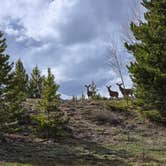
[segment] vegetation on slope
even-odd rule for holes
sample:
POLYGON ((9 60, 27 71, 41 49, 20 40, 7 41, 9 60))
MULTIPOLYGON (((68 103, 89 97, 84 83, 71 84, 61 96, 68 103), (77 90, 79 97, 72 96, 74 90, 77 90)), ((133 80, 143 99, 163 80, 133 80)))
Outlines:
MULTIPOLYGON (((66 165, 90 165, 105 165, 103 166, 112 165, 118 166, 131 165, 162 165, 166 164, 166 138, 166 134, 164 126, 160 126, 145 119, 136 108, 137 107, 131 105, 127 110, 123 100, 115 101, 104 100, 96 101, 88 101, 90 100, 73 102, 71 99, 67 101, 62 101, 59 109, 70 119, 68 125, 67 136, 65 135, 57 136, 51 139, 47 139, 37 136, 30 130, 25 132, 26 126, 24 125, 17 125, 18 131, 15 130, 12 135, 11 130, 6 136, 7 143, 0 142, 0 161, 5 161, 1 165, 9 163, 9 165, 13 166, 13 163, 19 163, 33 165, 59 165, 57 166, 66 165), (117 108, 114 104, 117 103, 117 108)), ((42 113, 36 111, 35 107, 37 102, 34 98, 25 103, 26 108, 32 108, 31 112, 33 112, 37 115, 42 113)), ((35 124, 31 124, 34 130, 35 128, 35 124)))

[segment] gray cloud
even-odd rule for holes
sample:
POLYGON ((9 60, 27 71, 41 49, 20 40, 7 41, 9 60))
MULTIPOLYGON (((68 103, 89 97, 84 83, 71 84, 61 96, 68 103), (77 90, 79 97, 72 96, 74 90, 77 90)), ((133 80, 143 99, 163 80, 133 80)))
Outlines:
MULTIPOLYGON (((131 8, 133 1, 138 2, 139 0, 83 0, 58 0, 50 1, 38 0, 30 2, 26 0, 23 3, 21 0, 17 0, 18 2, 6 0, 2 6, 4 7, 5 13, 0 12, 0 27, 8 41, 8 47, 7 51, 11 56, 11 60, 14 61, 21 57, 29 73, 37 63, 44 74, 48 66, 51 67, 53 72, 55 73, 56 79, 61 85, 60 92, 66 95, 78 95, 83 91, 85 91, 84 84, 94 80, 97 84, 100 90, 105 94, 106 92, 104 88, 105 84, 109 82, 114 85, 119 79, 118 75, 106 64, 109 53, 104 45, 109 36, 119 42, 118 47, 119 51, 118 52, 121 57, 124 66, 134 59, 130 54, 126 53, 120 40, 122 25, 127 24, 132 17, 132 12, 131 8)), ((127 86, 131 86, 131 81, 128 75, 127 69, 124 67, 123 72, 127 86)), ((117 90, 117 86, 113 87, 117 90)))

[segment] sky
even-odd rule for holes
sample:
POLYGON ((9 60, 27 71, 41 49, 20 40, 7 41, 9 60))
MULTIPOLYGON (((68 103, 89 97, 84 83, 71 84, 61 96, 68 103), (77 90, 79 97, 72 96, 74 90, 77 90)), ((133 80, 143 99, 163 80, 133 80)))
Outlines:
MULTIPOLYGON (((7 41, 8 47, 6 51, 11 57, 11 61, 15 61, 21 59, 28 73, 31 73, 33 67, 38 65, 43 75, 47 73, 47 68, 50 67, 55 76, 55 81, 60 84, 59 92, 62 94, 63 98, 79 95, 86 92, 84 85, 94 81, 98 87, 98 91, 104 96, 109 96, 105 86, 111 84, 114 90, 118 90, 118 88, 115 84, 120 81, 119 75, 113 66, 108 62, 112 56, 112 48, 116 48, 116 51, 122 66, 122 71, 126 87, 132 87, 132 83, 129 76, 126 65, 135 59, 133 57, 124 47, 123 42, 124 37, 129 30, 129 22, 134 19, 136 15, 134 11, 140 11, 136 13, 141 13, 140 0, 5 0, 1 0, 0 11, 0 29, 4 34, 7 41)), ((110 62, 114 62, 112 58, 110 62)))

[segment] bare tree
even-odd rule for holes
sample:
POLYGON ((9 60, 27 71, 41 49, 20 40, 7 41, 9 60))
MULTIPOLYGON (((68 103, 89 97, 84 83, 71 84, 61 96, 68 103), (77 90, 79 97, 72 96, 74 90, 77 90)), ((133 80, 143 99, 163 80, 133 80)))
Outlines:
POLYGON ((124 88, 125 88, 124 77, 123 79, 122 69, 123 67, 120 55, 118 52, 118 45, 116 41, 117 40, 113 40, 110 38, 106 43, 105 45, 109 53, 107 56, 108 60, 107 64, 111 67, 111 68, 120 78, 124 88))
MULTIPOLYGON (((138 24, 138 25, 142 22, 143 16, 141 7, 140 2, 141 4, 141 0, 134 0, 130 5, 130 7, 132 15, 128 21, 123 25, 122 24, 122 28, 120 36, 115 38, 114 35, 111 35, 111 37, 108 37, 110 35, 107 35, 107 40, 105 40, 105 45, 109 53, 107 56, 108 62, 107 62, 108 64, 111 68, 117 75, 117 77, 119 77, 121 81, 122 85, 123 88, 126 89, 124 80, 123 73, 122 71, 126 69, 127 62, 126 64, 124 61, 123 59, 122 61, 121 55, 119 51, 119 43, 122 44, 127 42, 133 44, 131 43, 140 42, 136 40, 134 36, 130 30, 130 26, 131 20, 136 24, 138 24)), ((127 105, 128 103, 128 97, 127 99, 127 105)), ((120 46, 121 48, 121 45, 120 46)))

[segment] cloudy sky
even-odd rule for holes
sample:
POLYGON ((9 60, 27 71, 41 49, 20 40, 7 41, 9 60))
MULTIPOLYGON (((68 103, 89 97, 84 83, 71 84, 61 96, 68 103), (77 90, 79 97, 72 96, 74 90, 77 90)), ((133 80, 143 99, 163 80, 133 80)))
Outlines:
POLYGON ((134 17, 133 9, 135 10, 140 9, 139 0, 6 0, 1 2, 0 9, 0 30, 4 32, 6 39, 7 37, 8 47, 7 51, 11 57, 11 61, 15 61, 19 58, 21 58, 29 74, 33 67, 37 64, 44 75, 48 67, 52 67, 52 72, 55 74, 56 80, 61 86, 60 91, 63 95, 69 96, 78 95, 86 91, 84 85, 92 81, 95 81, 100 92, 104 95, 108 95, 105 86, 107 84, 112 84, 114 89, 118 89, 115 85, 116 82, 120 81, 117 73, 113 70, 111 65, 108 65, 108 59, 112 52, 108 50, 108 44, 113 43, 116 47, 117 53, 122 62, 123 70, 123 74, 126 86, 130 87, 132 84, 129 78, 125 65, 129 63, 133 59, 132 55, 128 54, 123 47, 122 39, 125 31, 127 31, 128 24, 134 17))

